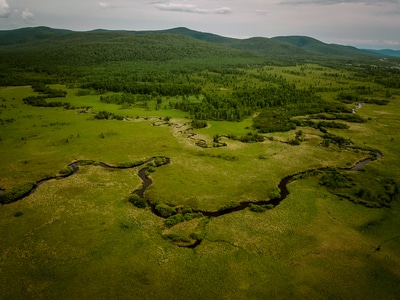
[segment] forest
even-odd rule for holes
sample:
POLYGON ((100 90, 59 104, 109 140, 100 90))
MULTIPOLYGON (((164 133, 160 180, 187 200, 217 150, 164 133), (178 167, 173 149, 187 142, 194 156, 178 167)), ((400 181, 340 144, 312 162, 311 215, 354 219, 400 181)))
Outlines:
POLYGON ((157 31, 115 31, 99 30, 83 32, 37 27, 0 32, 0 154, 3 159, 0 177, 0 275, 3 280, 0 299, 114 299, 261 298, 284 299, 395 299, 400 292, 399 150, 400 130, 400 59, 358 49, 324 43, 309 37, 292 37, 236 39, 179 28, 157 31))

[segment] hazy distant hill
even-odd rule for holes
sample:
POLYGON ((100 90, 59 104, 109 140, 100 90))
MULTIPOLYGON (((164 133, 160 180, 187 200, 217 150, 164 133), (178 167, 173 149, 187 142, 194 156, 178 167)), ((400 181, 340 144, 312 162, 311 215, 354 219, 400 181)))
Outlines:
POLYGON ((385 56, 398 57, 400 57, 400 50, 383 49, 379 50, 367 49, 365 50, 368 51, 385 56))

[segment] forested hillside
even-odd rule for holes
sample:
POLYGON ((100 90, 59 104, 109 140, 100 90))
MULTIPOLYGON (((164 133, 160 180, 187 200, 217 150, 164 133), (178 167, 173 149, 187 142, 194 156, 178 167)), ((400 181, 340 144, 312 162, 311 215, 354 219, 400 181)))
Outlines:
POLYGON ((0 49, 1 53, 1 62, 12 64, 44 66, 49 65, 60 65, 77 66, 99 64, 108 62, 125 61, 163 61, 177 59, 184 59, 188 58, 195 59, 204 59, 223 58, 227 57, 233 60, 251 56, 251 54, 215 44, 203 42, 184 36, 169 34, 147 34, 133 35, 125 33, 115 32, 91 32, 81 33, 75 32, 73 33, 39 40, 35 43, 28 43, 9 45, 0 49))
POLYGON ((0 77, 2 85, 23 85, 38 82, 73 82, 78 80, 81 82, 107 80, 111 85, 123 81, 146 81, 149 76, 156 81, 176 73, 241 66, 270 65, 292 65, 297 63, 320 62, 327 64, 341 64, 361 63, 390 65, 391 61, 379 60, 380 56, 373 53, 339 45, 329 45, 308 37, 284 37, 270 38, 256 37, 243 40, 219 36, 214 34, 195 31, 183 27, 157 31, 121 31, 95 30, 87 32, 80 32, 42 27, 0 31, 0 77), (133 68, 135 76, 131 77, 133 68))

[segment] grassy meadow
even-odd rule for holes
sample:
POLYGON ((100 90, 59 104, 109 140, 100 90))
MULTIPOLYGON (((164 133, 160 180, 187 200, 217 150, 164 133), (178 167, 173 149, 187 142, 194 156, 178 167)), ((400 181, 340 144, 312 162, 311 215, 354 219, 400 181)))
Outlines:
MULTIPOLYGON (((143 184, 137 173, 142 167, 123 169, 107 169, 95 164, 79 166, 78 172, 69 177, 50 180, 40 185, 35 192, 18 201, 0 206, 0 276, 3 282, 0 292, 0 299, 215 299, 396 299, 400 293, 400 203, 397 193, 387 207, 371 208, 348 200, 319 182, 324 174, 318 172, 293 181, 288 186, 290 194, 276 207, 258 213, 247 209, 212 218, 200 217, 170 227, 149 208, 137 208, 128 201, 129 195, 143 184), (193 242, 194 236, 201 236, 201 244, 194 248, 180 247, 187 241, 193 242)), ((286 176, 328 167, 337 168, 352 178, 354 191, 369 190, 373 193, 384 193, 385 179, 400 184, 400 130, 400 90, 392 88, 387 98, 388 89, 379 84, 357 77, 355 71, 314 65, 289 67, 269 67, 239 70, 246 74, 246 78, 237 77, 238 85, 262 84, 261 76, 281 76, 298 88, 314 87, 323 100, 333 101, 340 92, 353 90, 362 85, 371 92, 367 97, 391 100, 387 105, 365 104, 356 110, 356 114, 366 119, 365 123, 346 122, 348 129, 328 128, 329 133, 352 140, 350 147, 322 146, 323 132, 312 127, 300 126, 293 130, 263 134, 264 142, 245 143, 228 137, 255 134, 250 117, 239 122, 207 121, 207 128, 192 128, 190 113, 169 107, 168 102, 179 101, 174 97, 162 97, 160 107, 154 98, 144 105, 122 105, 101 103, 99 94, 92 90, 80 97, 78 88, 59 84, 49 86, 68 92, 63 100, 75 108, 29 106, 22 101, 26 96, 37 95, 30 86, 0 87, 0 155, 2 162, 0 173, 0 188, 6 192, 20 185, 57 175, 73 161, 88 160, 115 165, 161 156, 170 157, 170 164, 158 167, 150 176, 153 181, 144 196, 150 203, 167 205, 172 208, 213 212, 247 201, 254 202, 275 198, 278 184, 286 176), (361 171, 345 171, 371 155, 370 149, 379 151, 383 156, 362 167, 361 171), (123 120, 101 120, 94 118, 100 110, 124 116, 123 120), (225 147, 212 147, 214 135, 220 135, 225 147), (300 129, 303 136, 298 146, 290 144, 300 129), (206 144, 206 148, 195 145, 200 139, 206 144)), ((210 83, 204 89, 212 90, 229 89, 230 84, 210 83)), ((192 95, 187 101, 200 101, 192 95)))

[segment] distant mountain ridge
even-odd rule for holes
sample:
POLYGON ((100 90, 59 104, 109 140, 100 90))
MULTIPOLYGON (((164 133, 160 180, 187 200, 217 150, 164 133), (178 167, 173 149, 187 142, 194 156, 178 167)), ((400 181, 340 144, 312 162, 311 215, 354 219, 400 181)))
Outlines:
POLYGON ((385 49, 377 50, 370 49, 366 49, 364 50, 369 51, 378 54, 386 56, 396 57, 400 57, 400 50, 385 49))
POLYGON ((359 56, 373 57, 375 53, 359 49, 355 47, 335 44, 327 44, 313 38, 305 36, 285 36, 269 38, 263 37, 255 37, 244 39, 229 38, 210 33, 196 31, 183 27, 180 27, 171 29, 158 31, 141 31, 145 33, 158 33, 162 32, 167 33, 172 33, 184 35, 209 42, 221 44, 238 49, 252 52, 261 55, 286 55, 294 52, 298 55, 323 55, 346 56, 350 57, 359 56))
POLYGON ((32 43, 55 37, 72 33, 74 31, 62 29, 55 29, 47 27, 41 26, 39 27, 28 27, 19 29, 11 30, 0 30, 0 46, 5 46, 10 45, 21 44, 32 43))
MULTIPOLYGON (((165 34, 183 36, 211 44, 216 44, 253 54, 261 57, 272 58, 280 58, 296 60, 303 60, 321 58, 328 56, 337 59, 352 59, 356 58, 365 59, 376 59, 386 55, 400 56, 400 51, 387 50, 377 51, 364 50, 353 47, 334 44, 327 44, 311 37, 303 36, 280 36, 271 38, 261 37, 254 37, 246 39, 241 39, 226 37, 210 33, 197 31, 183 27, 161 30, 133 31, 121 30, 112 30, 98 29, 84 32, 61 29, 57 29, 42 26, 38 27, 30 27, 13 30, 4 30, 0 31, 0 47, 13 47, 22 45, 26 46, 35 46, 38 44, 48 44, 50 48, 55 44, 62 41, 67 44, 69 39, 74 43, 79 42, 83 44, 98 42, 97 43, 110 42, 112 38, 118 38, 125 39, 127 43, 130 38, 141 35, 163 35, 165 34)), ((199 43, 195 47, 202 47, 199 43)), ((191 41, 185 41, 186 45, 191 41)))

